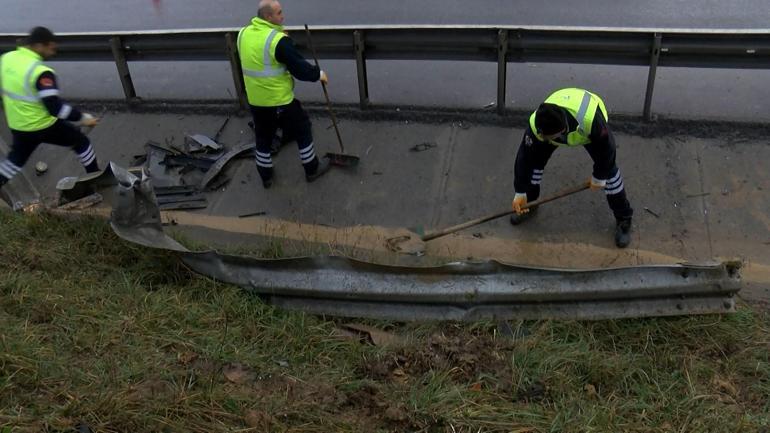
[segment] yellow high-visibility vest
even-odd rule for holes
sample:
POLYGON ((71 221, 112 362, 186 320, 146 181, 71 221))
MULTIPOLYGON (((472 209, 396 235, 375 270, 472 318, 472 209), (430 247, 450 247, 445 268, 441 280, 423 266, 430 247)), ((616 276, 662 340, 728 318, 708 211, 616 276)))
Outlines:
POLYGON ((294 84, 293 78, 284 65, 275 60, 275 50, 278 43, 285 36, 282 26, 272 24, 258 17, 254 17, 250 25, 245 27, 239 32, 237 45, 242 68, 248 101, 250 105, 262 107, 271 107, 289 104, 294 98, 293 88, 294 84))
MULTIPOLYGON (((556 105, 568 111, 578 122, 577 130, 567 133, 567 143, 564 143, 551 140, 546 140, 554 145, 579 146, 590 143, 590 135, 597 107, 601 107, 601 112, 607 122, 608 115, 603 101, 596 95, 586 90, 575 88, 567 88, 556 91, 543 102, 556 105)), ((531 129, 539 140, 545 141, 542 135, 537 129, 535 125, 536 111, 530 117, 529 121, 531 129)))
POLYGON ((42 72, 54 70, 42 63, 42 56, 25 47, 19 47, 14 51, 9 52, 0 56, 0 85, 2 89, 2 95, 4 110, 9 128, 18 131, 37 131, 47 128, 56 122, 57 118, 49 113, 42 101, 35 84, 42 72))

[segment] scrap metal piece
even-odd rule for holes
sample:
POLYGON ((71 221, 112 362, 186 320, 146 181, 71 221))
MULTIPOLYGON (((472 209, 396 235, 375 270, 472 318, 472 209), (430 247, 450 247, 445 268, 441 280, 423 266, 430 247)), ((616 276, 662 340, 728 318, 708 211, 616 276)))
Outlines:
POLYGON ((201 188, 206 188, 228 163, 235 157, 245 152, 256 148, 256 143, 245 143, 234 147, 223 155, 209 168, 200 184, 201 188))
POLYGON ((177 155, 166 155, 161 163, 167 167, 188 166, 201 169, 205 171, 209 170, 214 163, 211 159, 198 157, 185 154, 181 154, 177 155))
POLYGON ((116 234, 122 238, 131 242, 150 247, 159 248, 175 251, 188 251, 185 247, 164 234, 161 237, 157 237, 159 230, 162 231, 160 212, 153 193, 150 178, 142 171, 141 179, 126 170, 122 170, 118 167, 113 167, 112 171, 117 182, 117 188, 115 200, 111 215, 110 224, 116 234))
POLYGON ((208 206, 207 200, 203 199, 201 200, 187 200, 178 202, 160 203, 159 205, 159 209, 164 211, 173 210, 187 210, 202 209, 208 206))
POLYGON ((83 176, 72 176, 61 178, 57 183, 56 188, 59 192, 59 204, 75 201, 95 193, 97 189, 113 186, 117 183, 112 171, 115 166, 111 162, 105 169, 97 172, 87 174, 83 176))
POLYGON ((276 305, 322 314, 406 320, 439 319, 443 320, 514 319, 599 319, 734 312, 736 295, 740 288, 739 266, 731 262, 721 263, 666 265, 587 270, 552 269, 509 265, 496 261, 465 261, 430 267, 389 266, 369 263, 340 256, 306 257, 274 260, 224 254, 213 251, 191 252, 163 233, 159 212, 149 179, 120 181, 118 205, 113 210, 112 227, 121 238, 146 246, 177 251, 184 263, 194 270, 220 281, 236 284, 260 294, 276 305))
POLYGON ((199 202, 206 203, 206 198, 202 194, 198 193, 189 195, 187 194, 172 194, 160 196, 157 196, 157 203, 160 205, 175 203, 190 202, 199 202))
POLYGON ((256 216, 263 216, 267 214, 267 212, 265 211, 257 211, 259 212, 254 212, 242 214, 238 215, 238 218, 244 218, 256 216))
POLYGON ((152 189, 156 197, 156 201, 159 206, 160 210, 193 209, 197 209, 204 208, 208 206, 207 200, 199 188, 192 186, 179 185, 179 186, 156 187, 152 189))
POLYGON ((187 135, 185 138, 185 142, 190 152, 195 152, 207 149, 211 149, 217 151, 222 149, 222 145, 213 140, 209 137, 202 134, 196 134, 192 135, 187 135))
POLYGON ((103 198, 101 194, 95 193, 90 195, 74 201, 65 204, 58 207, 58 209, 63 210, 81 210, 93 206, 102 202, 103 198))
POLYGON ((191 194, 200 192, 199 188, 194 186, 186 185, 174 185, 170 186, 153 186, 153 190, 156 196, 172 194, 191 194))
POLYGON ((656 212, 647 207, 642 208, 647 212, 654 216, 654 217, 658 218, 661 216, 656 212))
POLYGON ((153 185, 158 186, 178 185, 180 181, 180 175, 175 173, 169 173, 167 166, 163 164, 165 158, 169 155, 177 155, 178 153, 149 141, 146 145, 146 150, 147 160, 146 164, 149 176, 153 179, 153 185))
POLYGON ((38 176, 42 175, 43 174, 48 171, 48 165, 43 161, 38 161, 35 165, 35 171, 38 176))
POLYGON ((408 149, 412 152, 421 152, 437 147, 437 144, 433 142, 422 142, 411 147, 408 149))

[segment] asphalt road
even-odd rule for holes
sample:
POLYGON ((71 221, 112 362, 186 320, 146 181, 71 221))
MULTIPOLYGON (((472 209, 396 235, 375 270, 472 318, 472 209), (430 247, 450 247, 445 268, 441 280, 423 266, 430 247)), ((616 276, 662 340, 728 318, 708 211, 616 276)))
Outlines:
MULTIPOLYGON (((288 0, 283 3, 287 25, 461 24, 554 25, 662 28, 770 28, 770 8, 760 0, 737 0, 726 2, 713 0, 685 1, 658 0, 634 2, 603 0, 577 2, 564 0, 542 2, 546 7, 534 8, 535 2, 524 0, 482 0, 473 2, 457 0, 390 1, 356 0, 288 0)), ((218 2, 207 0, 137 0, 126 2, 110 2, 102 0, 74 0, 68 2, 1 0, 0 24, 3 33, 24 32, 36 25, 45 25, 57 32, 70 32, 235 27, 243 26, 256 11, 257 0, 218 2)), ((770 121, 763 104, 770 96, 766 84, 770 71, 662 69, 658 71, 653 108, 655 113, 687 118, 714 118, 770 121)), ((413 62, 369 62, 370 97, 375 104, 481 107, 495 100, 495 65, 487 63, 413 62)), ((510 64, 507 105, 514 108, 528 108, 539 103, 551 90, 568 86, 588 87, 604 97, 611 111, 635 114, 642 112, 647 68, 557 64, 510 64)), ((228 98, 233 92, 228 64, 222 62, 201 63, 132 63, 131 68, 139 96, 150 99, 228 98)), ((114 65, 104 64, 52 62, 59 72, 65 96, 88 98, 122 97, 114 65)), ((357 87, 353 62, 331 61, 323 64, 332 79, 330 91, 335 102, 357 102, 357 87)), ((318 86, 299 83, 297 96, 303 100, 322 101, 322 95, 318 86)))
MULTIPOLYGON (((283 4, 288 24, 342 25, 361 24, 491 24, 606 26, 611 27, 724 28, 768 28, 770 9, 763 0, 733 0, 728 2, 715 0, 644 0, 636 2, 621 2, 614 0, 575 1, 555 0, 539 3, 547 7, 535 8, 536 3, 530 0, 422 0, 418 2, 403 0, 286 0, 283 4)), ((76 0, 57 2, 46 0, 3 0, 0 27, 3 32, 23 32, 35 25, 44 25, 61 32, 164 29, 183 28, 237 27, 243 25, 256 11, 257 0, 229 0, 225 2, 206 0, 134 0, 130 1, 76 0)))

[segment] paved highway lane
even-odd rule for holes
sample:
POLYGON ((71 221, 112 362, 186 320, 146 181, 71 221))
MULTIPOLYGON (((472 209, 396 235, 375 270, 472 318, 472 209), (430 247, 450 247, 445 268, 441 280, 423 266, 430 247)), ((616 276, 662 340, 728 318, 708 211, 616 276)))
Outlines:
MULTIPOLYGON (((765 0, 699 0, 644 0, 633 2, 610 0, 575 1, 565 0, 550 0, 546 2, 534 2, 530 0, 388 0, 287 0, 283 2, 288 25, 312 24, 319 25, 425 24, 554 25, 624 27, 704 28, 770 28, 770 8, 765 0)), ((0 15, 0 32, 23 32, 35 25, 44 25, 61 32, 167 29, 221 27, 237 27, 243 25, 256 11, 257 0, 231 0, 218 2, 209 0, 71 0, 64 2, 45 0, 1 0, 0 5, 3 11, 0 15)))
MULTIPOLYGON (((541 3, 547 7, 536 8, 531 0, 480 0, 472 2, 458 0, 388 1, 358 0, 288 0, 283 3, 288 25, 465 24, 577 25, 586 26, 682 28, 770 28, 770 7, 761 0, 737 0, 726 2, 713 0, 687 1, 656 0, 635 2, 618 2, 614 0, 575 1, 555 0, 541 3)), ((45 25, 58 32, 108 31, 220 27, 240 27, 255 13, 257 0, 216 2, 208 0, 133 0, 129 1, 77 0, 58 2, 39 0, 1 0, 0 32, 24 32, 34 25, 45 25)), ((708 70, 659 68, 653 105, 653 112, 681 117, 770 120, 763 103, 770 98, 766 84, 770 78, 770 71, 708 70)), ((372 62, 368 64, 371 100, 376 104, 482 107, 495 100, 495 65, 490 63, 420 62, 372 62)), ((647 68, 557 64, 509 64, 507 104, 511 107, 525 109, 537 104, 549 91, 566 86, 587 87, 604 96, 611 111, 638 114, 642 110, 647 68)), ((139 95, 145 98, 228 98, 233 92, 228 64, 221 62, 198 62, 194 63, 131 63, 131 69, 139 95)), ((114 65, 106 64, 53 62, 61 76, 65 96, 95 98, 123 96, 114 65)), ((354 63, 345 61, 322 61, 322 66, 330 72, 332 97, 339 102, 357 102, 357 88, 354 63)), ((322 101, 322 95, 317 86, 299 83, 296 92, 302 100, 322 101)))

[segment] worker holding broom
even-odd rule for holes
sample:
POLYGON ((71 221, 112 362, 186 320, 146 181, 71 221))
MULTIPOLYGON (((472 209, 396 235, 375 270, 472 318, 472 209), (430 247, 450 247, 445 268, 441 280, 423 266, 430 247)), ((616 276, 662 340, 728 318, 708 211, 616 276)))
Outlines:
POLYGON ((606 195, 607 201, 616 219, 615 243, 618 248, 626 248, 630 242, 630 234, 633 211, 627 198, 622 177, 616 163, 616 148, 613 136, 607 125, 608 116, 604 103, 598 96, 586 90, 575 88, 566 88, 557 91, 548 97, 529 118, 529 123, 517 153, 514 170, 514 181, 515 195, 512 205, 514 212, 510 217, 511 224, 518 225, 535 214, 537 207, 526 209, 521 208, 538 198, 546 164, 554 151, 559 147, 584 147, 594 162, 592 175, 589 181, 591 189, 603 189, 606 195))
POLYGON ((327 172, 331 166, 327 158, 319 159, 315 152, 310 120, 293 93, 294 84, 293 77, 303 81, 328 83, 325 72, 307 62, 297 50, 292 40, 284 33, 283 26, 284 17, 281 4, 274 0, 261 0, 258 7, 258 15, 252 19, 250 24, 239 31, 237 43, 247 96, 255 127, 257 168, 264 187, 270 189, 274 180, 274 174, 271 147, 278 126, 286 134, 296 139, 307 182, 312 182, 327 172))

